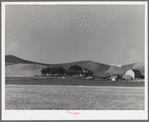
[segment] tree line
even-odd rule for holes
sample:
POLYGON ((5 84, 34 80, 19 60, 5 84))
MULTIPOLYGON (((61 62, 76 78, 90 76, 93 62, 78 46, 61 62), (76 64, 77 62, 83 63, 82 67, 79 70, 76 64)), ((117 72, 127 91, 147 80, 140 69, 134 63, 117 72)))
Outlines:
POLYGON ((65 69, 62 67, 54 67, 50 68, 52 67, 46 67, 48 68, 43 68, 41 71, 42 74, 45 75, 51 75, 55 74, 64 75, 66 73, 66 69, 65 69))
POLYGON ((85 76, 85 77, 89 76, 93 76, 93 72, 90 70, 86 68, 84 70, 81 66, 75 65, 73 65, 69 67, 68 70, 67 70, 61 66, 62 67, 51 67, 43 68, 41 71, 42 74, 45 75, 56 75, 65 76, 63 75, 72 76, 76 75, 81 76, 85 76))

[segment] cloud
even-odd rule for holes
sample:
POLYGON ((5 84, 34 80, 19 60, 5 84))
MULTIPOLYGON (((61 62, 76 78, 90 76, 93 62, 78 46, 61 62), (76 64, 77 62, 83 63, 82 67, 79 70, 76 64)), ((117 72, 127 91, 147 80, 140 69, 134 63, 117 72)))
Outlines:
POLYGON ((7 45, 6 48, 6 54, 15 54, 17 52, 18 44, 16 41, 11 41, 13 42, 9 42, 11 43, 7 45))

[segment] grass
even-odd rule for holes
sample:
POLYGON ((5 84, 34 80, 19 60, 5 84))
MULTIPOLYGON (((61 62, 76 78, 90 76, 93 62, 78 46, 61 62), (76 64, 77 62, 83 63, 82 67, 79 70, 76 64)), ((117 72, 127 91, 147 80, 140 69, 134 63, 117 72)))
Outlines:
POLYGON ((144 88, 142 87, 118 87, 90 86, 70 86, 50 85, 6 85, 5 88, 6 93, 5 94, 5 109, 8 110, 144 110, 144 88))
POLYGON ((19 78, 6 78, 5 84, 8 85, 6 84, 21 85, 71 85, 76 86, 80 85, 89 86, 118 86, 116 87, 121 86, 138 87, 144 87, 144 81, 136 82, 122 81, 124 82, 118 81, 115 82, 103 80, 93 80, 77 79, 73 79, 68 77, 65 79, 54 79, 48 78, 50 79, 41 78, 35 77, 37 78, 31 78, 27 77, 22 78, 20 77, 21 78, 17 77, 19 78))

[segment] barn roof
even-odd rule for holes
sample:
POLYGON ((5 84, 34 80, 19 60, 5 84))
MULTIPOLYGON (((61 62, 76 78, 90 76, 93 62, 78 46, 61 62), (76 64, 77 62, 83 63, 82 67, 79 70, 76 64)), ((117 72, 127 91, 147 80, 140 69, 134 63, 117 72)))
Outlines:
POLYGON ((125 72, 125 73, 130 70, 134 72, 135 76, 135 78, 141 78, 142 75, 140 71, 136 69, 130 69, 125 72))
POLYGON ((140 71, 135 69, 133 69, 131 70, 135 73, 135 77, 140 78, 141 78, 142 75, 140 71))

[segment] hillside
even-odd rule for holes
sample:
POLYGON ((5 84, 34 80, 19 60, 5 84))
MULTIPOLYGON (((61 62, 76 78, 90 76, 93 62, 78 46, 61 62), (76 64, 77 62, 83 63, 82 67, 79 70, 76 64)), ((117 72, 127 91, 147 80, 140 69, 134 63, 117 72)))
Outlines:
POLYGON ((139 69, 144 76, 144 64, 142 63, 136 63, 132 64, 124 65, 120 67, 117 66, 104 64, 96 62, 90 61, 80 61, 67 63, 55 64, 46 64, 35 62, 30 61, 26 60, 10 55, 6 55, 5 57, 6 67, 6 77, 34 77, 36 75, 41 75, 41 70, 42 68, 58 66, 62 66, 66 69, 73 65, 78 65, 82 67, 83 68, 87 68, 94 72, 94 76, 100 76, 104 77, 110 75, 123 74, 129 69, 139 69))
POLYGON ((111 66, 109 65, 99 63, 91 61, 80 61, 67 63, 55 64, 46 64, 35 62, 30 61, 26 60, 10 55, 6 55, 5 59, 6 65, 6 77, 32 77, 36 75, 41 75, 41 69, 47 67, 62 66, 66 69, 67 69, 71 66, 74 65, 78 65, 84 68, 87 68, 91 70, 94 74, 98 76, 98 75, 102 75, 106 74, 107 70, 110 69, 111 66))
POLYGON ((45 64, 31 61, 25 60, 12 55, 6 55, 5 58, 5 65, 7 66, 8 65, 12 65, 21 63, 26 64, 37 64, 44 65, 48 65, 50 64, 45 64))
POLYGON ((41 72, 41 69, 46 67, 48 67, 44 65, 32 64, 26 64, 20 63, 18 64, 10 65, 6 66, 5 71, 6 69, 6 74, 5 72, 6 77, 34 77, 36 75, 41 75, 40 70, 41 72))

